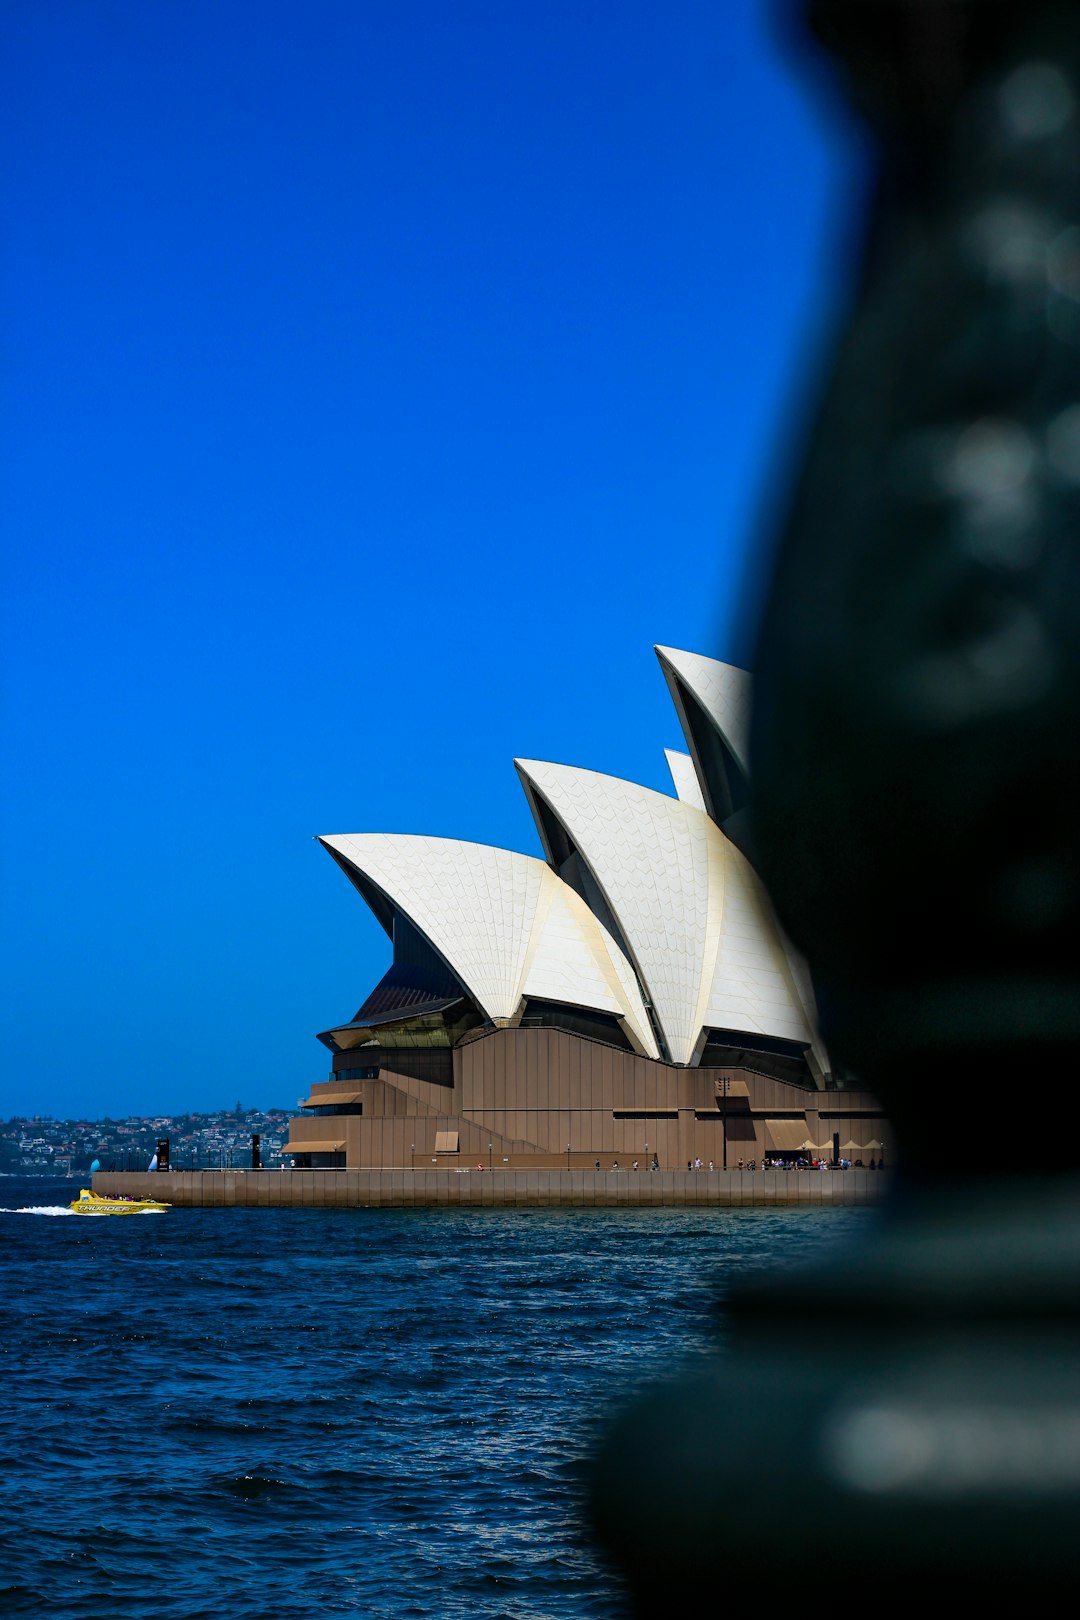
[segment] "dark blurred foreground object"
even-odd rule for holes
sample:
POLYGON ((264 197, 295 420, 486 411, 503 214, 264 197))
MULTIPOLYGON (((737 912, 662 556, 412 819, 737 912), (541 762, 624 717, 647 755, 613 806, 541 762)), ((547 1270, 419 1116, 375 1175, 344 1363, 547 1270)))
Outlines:
POLYGON ((730 1348, 696 1378, 655 1392, 616 1426, 596 1467, 595 1514, 600 1533, 628 1576, 638 1615, 714 1613, 738 1595, 823 1611, 847 1600, 1069 1596, 1080 1581, 1080 1147, 1075 1093, 1080 1063, 1080 5, 966 0, 818 0, 808 14, 878 142, 879 174, 856 305, 839 347, 790 508, 756 661, 753 850, 782 922, 811 965, 830 1054, 880 1097, 896 1128, 902 1177, 883 1227, 831 1265, 737 1289, 730 1304, 730 1348), (912 1086, 933 1087, 954 1146, 947 1163, 933 1163, 910 1123, 912 1086))
MULTIPOLYGON (((812 963, 825 1042, 879 1094, 903 1136, 913 1082, 933 1084, 956 1117, 956 1157, 975 1170, 1000 1170, 1004 1142, 1031 1139, 1037 1110, 1039 1168, 1075 1166, 1080 1144, 1049 1098, 1077 1069, 1080 1027, 1080 343, 1080 11, 1075 4, 833 0, 810 11, 880 136, 880 177, 857 308, 843 339, 793 502, 757 656, 754 752, 757 861, 786 927, 812 963)), ((906 1131, 905 1169, 922 1171, 920 1141, 906 1131)))

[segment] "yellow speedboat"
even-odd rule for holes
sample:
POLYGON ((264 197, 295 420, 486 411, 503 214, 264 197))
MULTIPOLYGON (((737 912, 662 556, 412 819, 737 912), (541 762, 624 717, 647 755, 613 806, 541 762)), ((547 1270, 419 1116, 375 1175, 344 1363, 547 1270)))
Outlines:
POLYGON ((135 1199, 94 1194, 90 1190, 82 1189, 78 1198, 69 1205, 73 1213, 84 1215, 120 1215, 162 1212, 170 1208, 169 1204, 150 1199, 135 1199))

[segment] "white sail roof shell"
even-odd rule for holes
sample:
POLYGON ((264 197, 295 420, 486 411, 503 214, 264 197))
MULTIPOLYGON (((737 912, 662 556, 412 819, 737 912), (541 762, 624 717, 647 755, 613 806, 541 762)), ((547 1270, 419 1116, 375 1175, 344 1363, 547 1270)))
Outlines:
POLYGON ((615 941, 574 890, 540 859, 486 845, 422 835, 357 834, 321 836, 320 841, 384 893, 428 940, 493 1022, 512 1021, 527 996, 608 1012, 623 1020, 639 1048, 652 1058, 659 1055, 634 973, 615 941))
POLYGON ((633 783, 587 770, 544 762, 515 762, 530 791, 545 802, 590 870, 616 922, 653 1007, 673 1062, 693 1062, 704 1030, 711 1027, 768 1035, 811 1045, 815 1036, 798 984, 772 919, 762 887, 745 858, 702 810, 633 783))
POLYGON ((706 807, 691 755, 665 748, 665 756, 672 779, 677 798, 681 801, 703 811, 706 807))
POLYGON ((749 775, 748 746, 752 689, 752 677, 748 672, 703 655, 658 645, 655 650, 666 673, 672 671, 689 690, 709 716, 745 774, 749 775))

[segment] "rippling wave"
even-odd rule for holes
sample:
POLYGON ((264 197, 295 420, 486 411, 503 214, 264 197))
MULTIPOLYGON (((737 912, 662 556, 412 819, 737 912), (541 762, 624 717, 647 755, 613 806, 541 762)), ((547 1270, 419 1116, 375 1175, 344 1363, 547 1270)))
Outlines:
MULTIPOLYGON (((599 1422, 617 1393, 716 1344, 718 1302, 736 1271, 777 1258, 793 1263, 874 1217, 863 1210, 220 1210, 173 1210, 164 1221, 75 1220, 64 1229, 10 1219, 1 1226, 6 1280, 0 1303, 10 1417, 0 1435, 0 1613, 91 1620, 223 1620, 314 1620, 329 1615, 546 1620, 622 1615, 619 1587, 591 1549, 579 1523, 586 1458, 599 1422)), ((68 1215, 66 1185, 7 1181, 8 1214, 68 1215)))

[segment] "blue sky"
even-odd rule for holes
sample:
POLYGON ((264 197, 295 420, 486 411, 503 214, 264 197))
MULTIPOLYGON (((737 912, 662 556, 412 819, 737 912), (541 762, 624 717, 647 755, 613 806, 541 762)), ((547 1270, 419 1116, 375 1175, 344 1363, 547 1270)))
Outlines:
POLYGON ((420 0, 9 0, 0 19, 3 248, 4 753, 1 1113, 111 1115, 245 1104, 290 1106, 328 1066, 313 1033, 350 1015, 389 962, 389 942, 312 835, 364 830, 428 832, 540 851, 511 758, 554 758, 668 787, 662 749, 682 741, 651 646, 660 641, 743 662, 753 610, 745 572, 814 340, 837 303, 839 220, 861 183, 860 157, 839 129, 827 128, 772 39, 760 0, 546 0, 543 5, 420 0))

